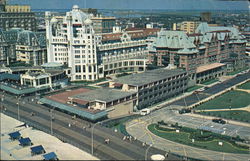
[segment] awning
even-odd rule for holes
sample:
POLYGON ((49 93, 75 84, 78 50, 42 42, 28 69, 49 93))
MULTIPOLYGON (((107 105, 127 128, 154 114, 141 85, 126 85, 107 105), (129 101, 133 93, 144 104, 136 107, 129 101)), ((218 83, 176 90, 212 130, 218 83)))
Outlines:
POLYGON ((19 139, 21 135, 19 132, 19 131, 11 133, 8 135, 12 138, 10 139, 19 139))
POLYGON ((20 145, 24 146, 27 145, 31 145, 31 140, 27 137, 28 138, 23 138, 19 139, 20 145))
POLYGON ((38 154, 45 153, 45 151, 42 145, 38 145, 40 146, 31 147, 30 150, 31 148, 31 153, 34 154, 38 154))
POLYGON ((196 73, 200 73, 205 71, 209 71, 209 70, 224 66, 227 64, 217 63, 213 63, 211 64, 200 66, 197 68, 196 73))

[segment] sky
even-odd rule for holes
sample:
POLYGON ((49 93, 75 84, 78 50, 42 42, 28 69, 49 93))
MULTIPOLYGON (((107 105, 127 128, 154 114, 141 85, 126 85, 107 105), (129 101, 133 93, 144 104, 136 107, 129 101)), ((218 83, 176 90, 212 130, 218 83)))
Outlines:
POLYGON ((31 5, 32 9, 71 9, 74 4, 77 4, 79 7, 84 8, 111 9, 163 9, 186 10, 248 10, 250 5, 247 0, 231 1, 206 0, 8 0, 10 4, 27 4, 31 5))

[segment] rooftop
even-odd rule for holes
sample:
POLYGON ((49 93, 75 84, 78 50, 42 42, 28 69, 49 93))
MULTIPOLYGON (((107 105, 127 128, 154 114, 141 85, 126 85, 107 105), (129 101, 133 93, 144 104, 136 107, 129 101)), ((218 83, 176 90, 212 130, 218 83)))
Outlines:
POLYGON ((101 88, 99 89, 93 90, 87 93, 83 93, 79 94, 73 96, 73 98, 75 98, 87 101, 98 101, 109 102, 113 101, 130 96, 136 92, 125 92, 120 90, 107 88, 101 88))
POLYGON ((209 70, 223 66, 225 66, 225 64, 219 63, 214 63, 207 65, 199 66, 196 71, 198 73, 209 70))
POLYGON ((115 82, 137 86, 139 86, 151 83, 157 81, 174 76, 180 74, 185 73, 187 72, 181 69, 170 69, 172 70, 162 68, 160 69, 152 70, 144 72, 145 73, 140 73, 126 76, 122 77, 119 78, 115 80, 115 82))

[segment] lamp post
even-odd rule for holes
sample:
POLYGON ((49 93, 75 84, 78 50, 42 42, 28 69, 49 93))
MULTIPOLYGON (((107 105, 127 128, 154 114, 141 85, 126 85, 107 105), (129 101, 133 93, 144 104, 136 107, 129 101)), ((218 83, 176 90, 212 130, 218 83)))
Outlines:
POLYGON ((145 161, 147 160, 147 157, 149 149, 153 146, 152 145, 151 143, 146 150, 145 153, 145 161))
POLYGON ((20 97, 19 95, 17 104, 18 106, 18 120, 20 120, 20 103, 21 95, 20 97))
POLYGON ((95 123, 92 127, 91 140, 91 153, 93 156, 94 146, 93 148, 94 144, 93 140, 94 138, 93 134, 94 128, 95 126, 101 122, 99 122, 95 123))

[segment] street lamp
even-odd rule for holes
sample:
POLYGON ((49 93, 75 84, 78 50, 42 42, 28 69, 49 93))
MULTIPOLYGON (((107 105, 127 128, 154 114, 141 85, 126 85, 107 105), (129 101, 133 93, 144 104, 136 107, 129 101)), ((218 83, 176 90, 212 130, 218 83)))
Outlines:
POLYGON ((21 95, 20 97, 19 95, 17 104, 18 106, 18 120, 20 120, 20 103, 21 95))
POLYGON ((93 140, 94 135, 93 137, 93 135, 94 127, 101 122, 98 122, 94 124, 92 128, 91 139, 92 143, 91 141, 91 154, 93 155, 94 146, 93 148, 94 145, 93 140))
POLYGON ((91 138, 91 152, 92 156, 94 152, 93 153, 94 149, 94 140, 93 142, 94 138, 93 134, 94 130, 94 127, 98 124, 103 123, 107 121, 109 121, 109 119, 101 121, 95 123, 92 127, 91 138))
POLYGON ((152 145, 151 143, 146 150, 145 153, 145 161, 147 160, 147 157, 149 149, 153 146, 152 145))

